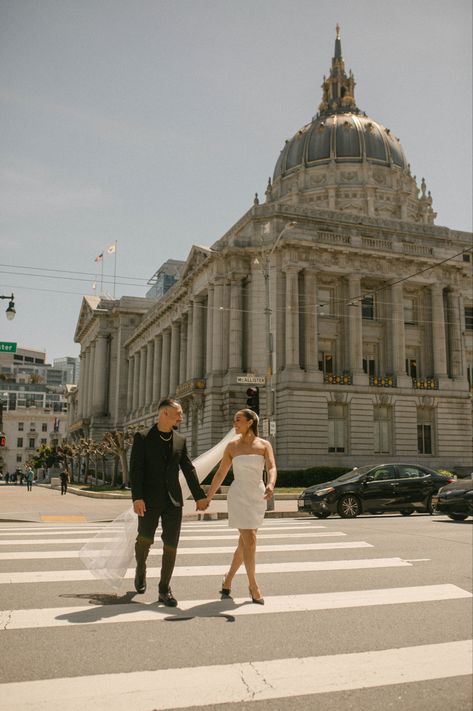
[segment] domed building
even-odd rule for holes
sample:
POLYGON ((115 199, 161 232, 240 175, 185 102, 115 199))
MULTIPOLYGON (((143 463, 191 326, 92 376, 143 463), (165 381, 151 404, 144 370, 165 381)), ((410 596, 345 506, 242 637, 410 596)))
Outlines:
POLYGON ((330 74, 322 82, 322 100, 315 118, 285 142, 261 204, 257 195, 251 208, 212 246, 193 246, 172 287, 157 298, 84 299, 74 339, 81 344, 81 380, 70 409, 70 436, 88 436, 99 440, 104 430, 153 425, 159 399, 169 395, 180 398, 186 415, 181 429, 187 436, 193 457, 216 443, 229 430, 235 410, 246 406, 248 386, 257 388, 263 435, 272 437, 280 470, 320 466, 353 466, 406 459, 438 467, 472 468, 472 407, 473 319, 471 234, 434 225, 435 213, 424 179, 417 185, 399 139, 391 131, 356 107, 354 74, 346 73, 338 27, 330 74))
POLYGON ((352 72, 346 75, 338 27, 330 74, 322 83, 323 94, 318 113, 310 123, 300 129, 291 139, 287 140, 276 164, 272 183, 268 185, 272 199, 372 217, 391 218, 431 225, 435 217, 430 196, 425 194, 425 184, 423 180, 421 198, 415 179, 411 176, 410 168, 400 141, 393 133, 360 110, 355 103, 355 81, 352 72))

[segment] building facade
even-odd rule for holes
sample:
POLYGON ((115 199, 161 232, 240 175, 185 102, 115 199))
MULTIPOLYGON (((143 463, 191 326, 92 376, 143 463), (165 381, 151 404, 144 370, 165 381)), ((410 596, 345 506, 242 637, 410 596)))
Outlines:
POLYGON ((70 432, 98 436, 105 429, 154 424, 158 400, 171 394, 181 399, 186 417, 182 427, 193 457, 212 446, 229 430, 234 412, 245 405, 248 384, 258 384, 264 433, 273 436, 279 468, 302 468, 317 465, 349 466, 404 459, 434 466, 465 468, 472 467, 472 387, 473 343, 472 234, 434 225, 435 215, 424 178, 418 187, 399 140, 389 130, 362 112, 355 103, 353 73, 346 73, 338 30, 331 70, 323 85, 322 102, 314 119, 285 142, 261 205, 257 196, 248 212, 210 247, 193 246, 176 282, 159 299, 84 299, 75 337, 81 348, 81 377, 70 408, 70 432))
POLYGON ((53 447, 58 446, 65 436, 67 421, 67 404, 63 382, 67 372, 59 368, 53 368, 46 361, 46 354, 42 351, 22 348, 18 348, 16 353, 0 353, 0 405, 2 413, 0 427, 6 438, 6 446, 0 451, 0 470, 11 473, 18 469, 23 469, 34 454, 36 449, 44 444, 53 447))

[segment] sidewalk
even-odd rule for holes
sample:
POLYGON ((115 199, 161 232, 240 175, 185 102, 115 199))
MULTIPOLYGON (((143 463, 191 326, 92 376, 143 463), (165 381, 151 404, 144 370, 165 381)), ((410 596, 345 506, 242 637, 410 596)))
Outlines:
MULTIPOLYGON (((111 499, 91 497, 83 494, 78 496, 70 489, 67 494, 61 496, 60 490, 34 485, 31 492, 27 492, 25 485, 6 485, 2 482, 0 486, 0 522, 12 522, 85 523, 110 521, 131 506, 131 498, 111 499)), ((213 500, 207 512, 201 513, 195 512, 195 501, 187 500, 184 504, 184 517, 189 520, 227 519, 227 501, 223 500, 213 500)), ((298 516, 297 499, 279 498, 275 497, 275 511, 267 512, 267 517, 276 518, 298 516)))

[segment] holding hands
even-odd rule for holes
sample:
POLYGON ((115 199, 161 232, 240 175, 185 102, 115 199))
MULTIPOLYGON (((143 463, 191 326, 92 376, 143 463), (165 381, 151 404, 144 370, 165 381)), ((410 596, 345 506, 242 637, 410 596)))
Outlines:
POLYGON ((211 501, 207 498, 203 498, 205 499, 200 499, 196 501, 196 510, 201 511, 205 511, 208 507, 211 501))

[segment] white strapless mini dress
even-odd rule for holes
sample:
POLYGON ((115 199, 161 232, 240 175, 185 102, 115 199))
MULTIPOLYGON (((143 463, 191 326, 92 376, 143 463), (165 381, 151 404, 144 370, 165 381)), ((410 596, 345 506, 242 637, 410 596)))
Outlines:
POLYGON ((263 455, 253 454, 242 454, 234 457, 232 462, 234 478, 227 495, 228 515, 228 523, 229 527, 241 529, 257 529, 262 525, 266 509, 266 502, 264 498, 265 488, 262 477, 265 460, 263 455))

